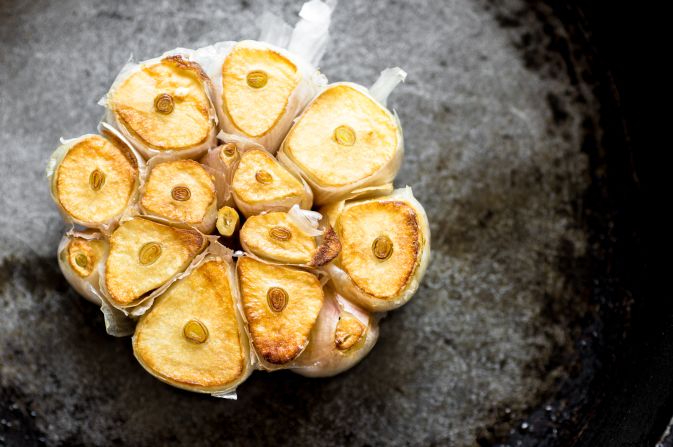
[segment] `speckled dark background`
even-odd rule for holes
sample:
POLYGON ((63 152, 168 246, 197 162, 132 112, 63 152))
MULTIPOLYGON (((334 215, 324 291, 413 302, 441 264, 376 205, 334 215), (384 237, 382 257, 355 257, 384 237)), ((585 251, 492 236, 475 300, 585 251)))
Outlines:
POLYGON ((433 260, 416 298, 383 321, 380 341, 368 358, 350 372, 332 379, 310 380, 287 373, 255 373, 239 390, 239 401, 224 401, 174 390, 147 375, 133 358, 129 340, 106 336, 100 311, 74 294, 58 271, 54 250, 65 228, 49 197, 43 167, 59 139, 93 131, 103 111, 96 104, 131 53, 143 60, 177 46, 198 47, 215 41, 256 37, 255 19, 266 7, 293 22, 301 2, 147 1, 93 2, 68 0, 56 2, 0 1, 0 177, 4 189, 0 197, 0 444, 99 445, 229 445, 285 443, 295 445, 487 445, 511 437, 544 436, 550 446, 562 442, 562 435, 547 422, 569 418, 570 409, 549 404, 566 383, 593 374, 593 363, 579 361, 578 349, 602 337, 600 319, 590 295, 592 239, 583 211, 591 177, 587 152, 600 149, 599 107, 590 78, 583 73, 584 59, 550 9, 512 1, 488 3, 477 0, 452 0, 443 2, 342 0, 334 16, 331 42, 321 67, 330 80, 349 80, 369 85, 384 67, 398 64, 410 74, 390 99, 404 126, 407 152, 397 185, 410 184, 427 210, 433 234, 433 260))

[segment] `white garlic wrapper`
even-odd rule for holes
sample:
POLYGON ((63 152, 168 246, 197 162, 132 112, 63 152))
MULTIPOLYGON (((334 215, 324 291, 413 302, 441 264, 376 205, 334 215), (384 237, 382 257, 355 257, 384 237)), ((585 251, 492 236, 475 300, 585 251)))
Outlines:
POLYGON ((407 76, 404 71, 396 67, 384 70, 370 90, 353 83, 342 82, 329 85, 311 102, 297 119, 287 135, 278 153, 279 161, 304 177, 314 192, 316 204, 321 205, 345 198, 351 191, 392 182, 401 165, 404 149, 402 129, 397 116, 386 108, 387 96, 407 76))
POLYGON ((421 204, 414 198, 410 187, 398 189, 388 196, 337 202, 320 210, 334 228, 342 245, 342 250, 335 260, 324 268, 331 278, 338 293, 369 311, 382 312, 394 309, 406 303, 417 291, 430 259, 430 230, 426 214, 421 204))
POLYGON ((379 331, 377 318, 373 316, 336 294, 330 288, 326 288, 326 298, 317 321, 314 327, 307 347, 297 361, 293 371, 301 375, 309 377, 329 377, 345 371, 353 367, 369 353, 378 339, 379 331))
POLYGON ((336 2, 325 2, 313 0, 305 3, 299 14, 301 19, 293 30, 279 18, 267 13, 260 20, 261 33, 260 41, 222 42, 196 50, 193 58, 205 67, 215 86, 215 103, 221 129, 228 133, 240 135, 260 144, 272 153, 276 151, 295 118, 326 83, 325 77, 315 69, 325 51, 332 10, 336 2))
POLYGON ((213 87, 211 81, 199 64, 190 59, 191 50, 183 49, 176 49, 157 58, 138 63, 130 61, 122 68, 109 91, 99 102, 106 110, 105 120, 121 131, 146 159, 162 154, 171 158, 191 158, 200 156, 216 144, 217 124, 217 117, 213 103, 213 87))

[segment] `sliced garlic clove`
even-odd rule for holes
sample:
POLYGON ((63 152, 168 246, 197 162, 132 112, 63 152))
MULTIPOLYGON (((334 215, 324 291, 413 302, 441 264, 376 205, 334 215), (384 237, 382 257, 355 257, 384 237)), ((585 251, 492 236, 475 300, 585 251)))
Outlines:
POLYGON ((99 285, 99 274, 108 252, 109 246, 107 241, 102 234, 91 230, 78 233, 68 233, 63 236, 58 248, 58 258, 59 266, 64 276, 71 286, 83 297, 95 304, 101 305, 99 285))
POLYGON ((289 365, 301 353, 308 343, 308 338, 322 306, 324 296, 320 280, 314 275, 306 271, 294 268, 263 263, 245 255, 237 260, 237 271, 242 303, 252 342, 262 366, 266 369, 275 369, 289 365))
POLYGON ((146 298, 148 293, 160 287, 186 269, 194 258, 204 247, 206 238, 196 230, 175 228, 143 218, 136 217, 122 223, 110 236, 110 251, 105 266, 104 286, 108 299, 113 306, 124 309, 139 305, 146 298))
POLYGON ((297 360, 293 372, 309 377, 326 377, 338 374, 354 366, 369 353, 377 341, 379 333, 378 320, 340 296, 335 294, 331 287, 326 287, 326 296, 324 304, 310 337, 309 345, 297 360))
POLYGON ((413 196, 410 187, 395 190, 390 196, 350 201, 321 210, 328 220, 335 222, 335 230, 342 244, 341 252, 334 262, 325 267, 339 293, 369 311, 380 312, 391 310, 405 304, 417 290, 430 258, 430 232, 426 214, 422 206, 413 196))
POLYGON ((234 174, 232 181, 232 192, 235 203, 243 215, 247 217, 266 211, 286 211, 296 204, 302 208, 309 209, 312 204, 312 193, 310 189, 302 180, 291 173, 280 164, 272 155, 260 149, 252 149, 243 153, 234 174))
POLYGON ((190 60, 188 54, 169 54, 138 64, 131 63, 123 68, 109 91, 101 102, 107 109, 106 119, 123 133, 147 159, 159 154, 167 154, 175 159, 198 156, 216 145, 217 121, 216 115, 211 99, 212 83, 199 64, 190 60))
POLYGON ((223 206, 218 212, 217 217, 217 221, 216 226, 218 231, 222 236, 227 237, 231 237, 235 233, 239 226, 240 220, 239 216, 236 210, 228 206, 223 206))
POLYGON ((191 391, 221 394, 232 393, 252 372, 250 348, 242 317, 237 310, 238 292, 236 286, 233 262, 217 257, 208 256, 199 266, 174 283, 156 299, 151 309, 140 318, 133 339, 133 349, 138 362, 151 374, 169 385, 191 391))
POLYGON ((52 155, 47 168, 47 174, 51 183, 51 194, 66 220, 84 226, 108 231, 116 222, 135 198, 139 183, 140 157, 127 145, 113 134, 105 132, 104 136, 90 134, 64 142, 52 155))
POLYGON ((206 234, 213 231, 217 217, 217 199, 214 176, 209 173, 202 165, 192 160, 174 160, 155 164, 151 168, 149 175, 141 191, 140 206, 144 215, 159 217, 173 223, 187 224, 206 234))
POLYGON ((301 174, 313 189, 316 204, 321 205, 346 198, 352 190, 391 183, 400 167, 403 156, 403 139, 401 127, 397 118, 382 104, 390 90, 406 75, 402 70, 392 72, 383 71, 382 78, 396 78, 389 82, 379 81, 374 85, 383 84, 376 89, 379 101, 364 87, 351 83, 337 83, 329 85, 309 104, 294 124, 284 141, 278 154, 278 159, 285 165, 301 174))
POLYGON ((252 216, 245 221, 240 233, 240 241, 244 250, 267 261, 279 263, 315 267, 322 266, 336 257, 341 247, 334 231, 330 229, 326 232, 321 245, 313 234, 305 232, 287 212, 271 212, 265 214, 252 216))

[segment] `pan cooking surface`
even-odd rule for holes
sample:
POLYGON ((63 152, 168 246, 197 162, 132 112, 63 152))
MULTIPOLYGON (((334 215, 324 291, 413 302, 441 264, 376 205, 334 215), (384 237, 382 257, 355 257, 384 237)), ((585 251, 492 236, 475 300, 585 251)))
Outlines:
MULTIPOLYGON (((239 401, 227 402, 174 390, 151 377, 134 361, 129 340, 106 336, 100 312, 71 291, 58 270, 54 251, 65 227, 49 197, 43 166, 60 138, 92 132, 104 110, 96 105, 131 52, 140 61, 177 46, 196 47, 220 40, 256 37, 254 21, 266 4, 257 1, 192 3, 173 1, 157 2, 3 2, 0 6, 0 85, 3 191, 0 197, 0 329, 1 441, 58 444, 122 444, 156 445, 169 442, 225 444, 287 442, 294 444, 488 445, 500 442, 563 444, 568 435, 562 425, 580 413, 601 356, 596 347, 603 339, 618 340, 619 332, 598 309, 593 265, 601 260, 592 219, 587 218, 596 154, 600 154, 599 106, 583 55, 551 9, 512 1, 490 3, 470 0, 382 2, 342 1, 335 14, 331 42, 321 68, 332 81, 349 80, 369 85, 384 67, 398 65, 409 71, 408 81, 393 93, 390 103, 398 112, 404 127, 407 152, 397 185, 410 185, 428 212, 433 236, 433 258, 424 282, 411 303, 383 320, 380 343, 357 368, 330 380, 308 380, 289 373, 255 373, 239 390, 239 401)), ((271 9, 294 21, 300 2, 273 2, 271 9)))

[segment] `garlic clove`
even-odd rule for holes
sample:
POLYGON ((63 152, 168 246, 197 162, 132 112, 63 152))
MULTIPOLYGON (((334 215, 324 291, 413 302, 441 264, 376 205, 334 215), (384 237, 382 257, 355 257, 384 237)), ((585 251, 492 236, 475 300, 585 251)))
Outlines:
POLYGON ((146 182, 141 193, 140 206, 143 213, 150 216, 155 216, 165 219, 170 222, 183 223, 194 227, 204 233, 210 233, 214 229, 217 216, 217 199, 214 178, 202 165, 192 160, 174 160, 156 164, 152 167, 146 182))
POLYGON ((308 338, 321 308, 324 296, 321 284, 318 278, 309 272, 294 268, 268 264, 261 262, 249 257, 240 257, 237 263, 237 271, 242 303, 253 345, 264 368, 273 369, 288 365, 301 353, 308 343, 308 338))
POLYGON ((108 252, 109 246, 107 240, 99 233, 91 230, 78 233, 67 233, 61 240, 58 250, 58 260, 60 269, 71 286, 83 297, 95 304, 101 305, 99 285, 99 273, 108 252))
POLYGON ((133 339, 134 354, 140 363, 149 373, 170 385, 191 391, 210 393, 224 393, 231 392, 248 377, 252 370, 249 344, 243 321, 236 308, 237 293, 233 263, 220 258, 210 257, 184 277, 174 283, 156 299, 152 308, 139 319, 133 339))
POLYGON ((184 271, 197 254, 203 249, 206 241, 205 237, 196 230, 175 228, 143 218, 136 217, 122 223, 110 236, 110 251, 105 266, 104 284, 110 303, 116 307, 123 308, 135 306, 140 303, 147 293, 157 289, 176 275, 184 271))
POLYGON ((223 206, 218 212, 217 217, 217 221, 216 226, 219 233, 223 236, 227 237, 231 237, 235 233, 239 226, 240 220, 239 216, 236 210, 228 206, 223 206))
POLYGON ((57 149, 52 156, 48 170, 51 181, 51 193, 60 210, 69 221, 88 227, 105 229, 114 224, 132 202, 139 183, 139 159, 128 146, 111 134, 105 136, 89 134, 66 142, 57 149))
POLYGON ((248 217, 262 212, 275 210, 286 211, 296 204, 303 208, 310 209, 312 202, 312 194, 310 188, 281 165, 272 155, 261 149, 250 149, 242 154, 232 180, 232 192, 234 200, 238 208, 244 216, 248 217))
POLYGON ((351 83, 336 83, 328 86, 310 103, 296 121, 283 142, 278 157, 283 164, 299 171, 313 189, 316 204, 321 205, 346 197, 353 190, 392 182, 401 164, 403 153, 403 138, 401 128, 396 117, 364 87, 351 83))
POLYGON ((144 157, 149 158, 162 153, 169 153, 179 158, 197 155, 216 145, 215 136, 217 132, 215 111, 210 98, 211 82, 200 66, 189 59, 187 55, 175 54, 137 64, 131 64, 124 68, 103 101, 108 110, 107 119, 119 128, 125 136, 131 140, 144 157))
POLYGON ((340 249, 339 239, 330 228, 322 239, 322 244, 318 245, 318 239, 314 235, 305 232, 287 212, 271 212, 265 214, 252 216, 245 221, 240 233, 240 238, 243 249, 262 259, 273 262, 314 267, 323 265, 335 258, 340 249))
POLYGON ((297 373, 309 377, 326 377, 338 374, 354 366, 368 354, 376 343, 379 333, 377 319, 335 293, 330 285, 325 290, 326 298, 317 321, 311 333, 309 344, 305 350, 297 360, 292 370, 297 373))
POLYGON ((430 256, 430 232, 426 214, 422 206, 413 196, 411 188, 396 189, 390 196, 350 201, 322 210, 330 221, 335 222, 335 229, 343 248, 334 263, 326 266, 326 270, 334 282, 336 290, 345 297, 370 311, 381 312, 396 308, 407 302, 416 291, 427 266, 430 256))

